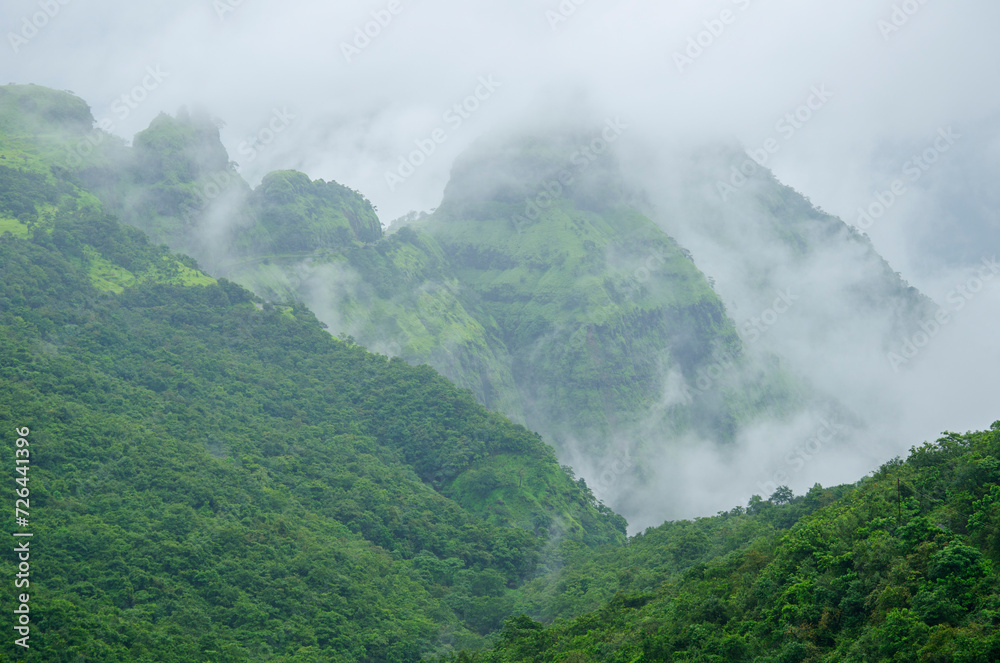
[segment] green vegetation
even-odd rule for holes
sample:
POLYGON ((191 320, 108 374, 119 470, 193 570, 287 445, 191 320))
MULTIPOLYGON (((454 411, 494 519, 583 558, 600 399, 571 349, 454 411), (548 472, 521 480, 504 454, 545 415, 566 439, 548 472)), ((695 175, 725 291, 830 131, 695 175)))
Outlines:
MULTIPOLYGON (((31 427, 33 532, 44 547, 45 571, 33 585, 34 648, 24 660, 75 661, 79 655, 110 661, 380 660, 412 662, 428 651, 473 645, 511 612, 502 597, 534 575, 552 534, 589 546, 623 540, 624 521, 596 504, 587 491, 559 469, 551 450, 534 434, 484 409, 427 367, 414 368, 331 338, 306 309, 257 308, 250 293, 226 281, 199 286, 168 282, 141 279, 117 295, 91 286, 94 271, 111 265, 122 273, 150 274, 171 260, 164 250, 148 245, 140 232, 91 213, 65 209, 50 230, 37 229, 27 241, 6 234, 0 241, 0 428, 31 427)), ((13 437, 3 436, 3 452, 12 458, 13 437)))
POLYGON ((11 135, 22 134, 44 134, 60 131, 79 133, 89 130, 94 123, 88 106, 84 101, 70 93, 63 92, 36 85, 17 85, 11 84, 0 86, 0 132, 11 135))
POLYGON ((312 181, 304 174, 293 171, 269 173, 255 190, 251 202, 259 222, 249 233, 263 235, 253 239, 248 251, 252 255, 270 255, 294 252, 311 252, 325 249, 346 247, 355 242, 373 242, 382 236, 381 225, 369 202, 354 191, 334 182, 312 181))
POLYGON ((57 196, 57 191, 44 175, 35 172, 27 171, 6 166, 0 166, 0 213, 12 218, 18 219, 28 223, 33 223, 37 217, 39 204, 55 202, 57 196))
MULTIPOLYGON (((515 589, 544 570, 565 540, 589 547, 624 541, 625 524, 561 469, 552 451, 534 434, 487 410, 425 366, 416 368, 332 338, 306 308, 264 304, 235 284, 207 277, 192 260, 148 243, 142 231, 118 224, 84 188, 91 165, 74 172, 53 163, 48 170, 0 167, 0 202, 9 232, 0 233, 0 428, 32 428, 32 530, 45 549, 45 569, 32 584, 32 648, 22 660, 191 661, 419 660, 422 655, 476 645, 512 613, 515 589)), ((44 143, 18 138, 34 164, 49 160, 44 143)), ((343 203, 355 194, 320 182, 306 185, 343 203)), ((2 436, 3 453, 13 455, 13 436, 2 436)))
MULTIPOLYGON (((578 138, 526 139, 466 155, 439 210, 385 237, 369 200, 347 187, 289 171, 272 173, 252 192, 229 161, 211 118, 161 116, 127 149, 92 127, 89 109, 72 95, 30 86, 0 87, 0 453, 14 458, 15 428, 30 427, 31 647, 16 660, 179 662, 651 661, 774 662, 948 661, 987 663, 1000 659, 1000 421, 988 432, 951 435, 915 449, 852 486, 813 489, 797 498, 786 488, 715 517, 667 523, 626 540, 626 521, 600 502, 539 436, 481 403, 601 450, 617 431, 700 432, 724 441, 760 407, 792 408, 801 389, 779 366, 751 366, 720 300, 683 248, 632 207, 611 163, 597 163, 529 221, 519 218, 578 138), (736 364, 738 379, 665 403, 663 374, 694 383, 721 351, 736 364), (210 237, 236 247, 212 264, 272 300, 265 301, 229 279, 210 277, 178 249, 211 247, 210 237), (219 199, 232 206, 224 227, 211 226, 204 211, 219 199), (399 357, 371 354, 356 337, 399 357), (497 170, 518 174, 498 182, 497 170)), ((0 555, 0 574, 13 577, 15 558, 0 555)), ((0 596, 0 609, 12 614, 11 593, 0 596)))
MULTIPOLYGON (((743 357, 740 339, 721 301, 681 247, 630 204, 614 160, 602 159, 579 169, 569 157, 585 135, 571 133, 545 138, 515 138, 475 147, 459 163, 439 211, 385 237, 371 202, 358 192, 293 171, 271 172, 253 191, 240 176, 219 140, 218 123, 210 117, 182 112, 176 117, 161 115, 124 150, 107 140, 66 177, 81 189, 96 193, 107 208, 171 249, 194 256, 214 275, 232 279, 273 303, 304 302, 339 337, 417 365, 428 364, 472 394, 479 402, 541 432, 564 453, 570 445, 597 462, 615 439, 667 440, 691 433, 724 443, 760 411, 789 412, 803 399, 804 389, 777 364, 757 365, 743 357), (574 168, 575 183, 553 198, 532 223, 515 223, 530 201, 564 168, 574 168), (735 379, 692 392, 688 388, 724 356, 735 379)), ((133 282, 105 265, 94 268, 95 284, 117 290, 133 282)), ((658 452, 658 443, 642 442, 630 450, 637 458, 658 452)))
MULTIPOLYGON (((330 332, 416 364, 427 363, 473 394, 479 401, 542 433, 560 449, 572 445, 596 460, 607 452, 610 440, 623 437, 661 439, 692 432, 719 441, 731 440, 740 424, 764 409, 786 412, 801 400, 801 386, 776 366, 754 366, 742 356, 742 345, 721 301, 681 247, 639 212, 616 190, 617 172, 614 162, 596 162, 574 186, 542 208, 534 221, 519 221, 526 205, 566 162, 577 137, 568 136, 477 147, 458 164, 441 207, 432 215, 415 218, 392 235, 367 241, 350 235, 343 221, 322 221, 327 236, 343 234, 338 242, 320 234, 299 208, 311 200, 304 174, 272 173, 288 196, 281 208, 282 232, 295 236, 266 250, 262 223, 239 232, 236 244, 257 247, 256 257, 229 268, 225 274, 272 301, 302 300, 332 327, 330 332), (735 371, 750 376, 666 401, 667 380, 693 385, 720 356, 729 357, 735 371)), ((266 178, 254 198, 275 187, 266 178)), ((632 449, 639 457, 656 449, 632 449)))
MULTIPOLYGON (((507 203, 491 200, 476 206, 466 203, 458 213, 447 200, 426 224, 451 258, 459 281, 477 294, 484 312, 498 324, 500 336, 511 357, 511 373, 530 406, 528 423, 560 443, 567 438, 586 441, 586 447, 599 457, 614 434, 637 427, 663 397, 663 376, 674 370, 693 382, 699 368, 712 361, 714 348, 721 347, 736 355, 741 352, 740 342, 724 308, 703 277, 675 243, 641 215, 627 208, 609 209, 600 214, 576 207, 568 198, 543 210, 539 221, 516 228, 514 221, 525 202, 507 203)), ((680 401, 660 414, 656 432, 676 433, 690 425, 692 409, 680 401)), ((730 431, 712 430, 713 436, 725 438, 730 431)), ((712 421, 726 421, 726 414, 718 411, 712 421)))
POLYGON ((22 237, 26 237, 30 235, 30 231, 26 223, 17 220, 5 218, 0 218, 0 234, 7 232, 9 232, 16 236, 22 237))
POLYGON ((491 653, 464 653, 451 660, 488 663, 568 661, 714 661, 732 663, 941 661, 991 663, 1000 657, 1000 420, 989 431, 962 435, 949 433, 935 443, 913 448, 906 462, 895 459, 855 485, 830 491, 817 486, 804 497, 790 499, 779 491, 770 501, 752 500, 750 507, 693 523, 671 523, 633 538, 626 548, 584 557, 558 586, 567 588, 540 611, 549 617, 572 615, 574 610, 559 610, 568 598, 619 592, 590 613, 546 626, 523 615, 507 622, 491 653))

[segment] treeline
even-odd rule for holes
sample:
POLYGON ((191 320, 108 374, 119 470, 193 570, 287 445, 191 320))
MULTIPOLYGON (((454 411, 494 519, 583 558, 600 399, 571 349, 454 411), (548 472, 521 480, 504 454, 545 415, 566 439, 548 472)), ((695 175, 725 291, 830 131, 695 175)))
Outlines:
POLYGON ((622 590, 589 614, 544 625, 524 615, 507 621, 491 652, 465 653, 447 660, 484 663, 571 661, 695 661, 741 663, 940 661, 959 663, 991 663, 1000 659, 1000 583, 996 570, 1000 560, 1000 420, 989 431, 960 435, 949 432, 935 443, 913 448, 906 462, 893 460, 854 486, 830 492, 818 487, 784 505, 788 491, 780 491, 767 502, 756 498, 750 507, 689 524, 672 523, 630 540, 630 545, 570 580, 583 588, 586 582, 606 583, 607 576, 629 579, 662 567, 664 580, 652 587, 643 582, 618 582, 622 590), (694 558, 709 545, 713 553, 681 570, 669 563, 694 558), (749 545, 725 547, 733 527, 749 545), (789 530, 781 531, 788 518, 797 520, 789 530), (655 546, 643 549, 651 536, 658 538, 655 546), (668 563, 655 561, 654 550, 668 563))

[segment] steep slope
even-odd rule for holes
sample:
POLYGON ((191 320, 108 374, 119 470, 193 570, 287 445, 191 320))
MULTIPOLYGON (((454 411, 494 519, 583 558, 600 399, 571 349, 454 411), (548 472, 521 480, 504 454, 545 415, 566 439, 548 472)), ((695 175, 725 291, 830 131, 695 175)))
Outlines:
MULTIPOLYGON (((445 265, 440 251, 428 236, 412 242, 411 237, 382 241, 382 229, 371 203, 360 193, 334 182, 312 181, 304 174, 290 171, 271 173, 253 190, 240 176, 220 140, 217 123, 206 115, 181 111, 176 117, 161 115, 135 137, 133 149, 125 149, 99 129, 69 142, 86 146, 83 158, 72 149, 68 176, 97 195, 122 220, 147 232, 152 240, 194 257, 211 273, 233 279, 273 302, 304 301, 341 337, 355 336, 371 350, 401 357, 414 365, 429 363, 464 388, 471 389, 479 401, 524 423, 524 416, 510 372, 509 361, 491 321, 475 314, 457 294, 458 284, 445 265)), ((8 94, 23 94, 22 86, 9 86, 8 94)), ((16 104, 8 104, 11 114, 21 112, 16 104)))
POLYGON ((385 239, 296 257, 266 251, 227 274, 266 296, 303 299, 338 335, 350 335, 368 347, 398 355, 413 363, 427 362, 476 395, 477 399, 540 431, 557 446, 562 457, 596 485, 604 497, 629 514, 647 499, 642 486, 664 481, 647 461, 679 445, 683 436, 724 443, 733 441, 739 427, 765 411, 777 417, 789 413, 805 398, 799 385, 772 362, 744 360, 740 339, 719 298, 682 248, 629 205, 616 163, 609 157, 574 165, 573 153, 585 136, 569 133, 543 138, 506 137, 478 145, 457 163, 441 206, 433 215, 418 217, 385 239), (628 458, 626 472, 637 482, 598 480, 628 458), (530 220, 522 215, 544 191, 547 198, 530 220), (578 181, 572 186, 552 185, 570 168, 578 181), (707 378, 708 370, 718 371, 723 356, 726 375, 707 378))
POLYGON ((168 246, 194 255, 213 275, 233 279, 271 302, 304 302, 337 336, 416 365, 428 363, 487 406, 541 432, 603 499, 634 521, 656 522, 668 513, 691 512, 677 468, 704 452, 734 466, 733 497, 761 483, 788 483, 784 461, 799 443, 834 419, 839 433, 835 446, 852 443, 866 416, 890 412, 877 379, 858 384, 858 374, 891 368, 881 360, 894 337, 913 329, 932 307, 898 277, 863 238, 763 172, 718 202, 717 181, 737 152, 705 150, 647 198, 634 196, 608 144, 616 129, 547 132, 540 136, 503 135, 479 143, 457 162, 440 208, 385 236, 370 201, 346 187, 288 171, 272 173, 252 190, 229 162, 214 122, 205 116, 159 116, 128 150, 107 139, 66 176, 97 195, 114 212, 168 246), (740 454, 754 457, 753 468, 740 469, 740 454))
MULTIPOLYGON (((0 234, 0 420, 4 453, 12 459, 18 435, 26 439, 31 461, 24 484, 30 494, 30 528, 39 551, 31 579, 31 647, 20 660, 193 661, 419 660, 424 653, 474 645, 513 609, 512 590, 537 573, 564 541, 593 545, 623 540, 624 523, 567 474, 538 436, 481 407, 426 366, 415 368, 332 338, 305 308, 264 306, 240 286, 199 273, 191 260, 152 246, 140 231, 118 224, 49 157, 48 144, 26 136, 16 137, 25 161, 36 170, 0 169, 0 214, 8 231, 0 234)), ((3 559, 4 572, 14 573, 10 557, 3 559)))
POLYGON ((480 146, 455 165, 453 179, 437 212, 423 224, 442 246, 463 283, 474 292, 484 308, 499 324, 531 425, 539 426, 561 443, 580 440, 593 458, 607 453, 614 438, 625 434, 674 435, 691 427, 714 440, 730 440, 739 421, 769 400, 766 386, 757 393, 729 389, 691 404, 690 392, 682 387, 693 383, 717 350, 739 357, 742 344, 720 300, 680 246, 628 205, 615 161, 608 157, 577 165, 575 157, 586 137, 569 135, 558 138, 509 140, 480 146))
POLYGON ((953 661, 987 663, 1000 659, 1000 514, 1000 420, 989 431, 962 435, 950 433, 936 443, 913 448, 905 463, 894 459, 835 499, 818 487, 784 507, 757 501, 744 513, 741 509, 679 529, 676 524, 648 531, 625 550, 640 549, 638 554, 619 552, 588 575, 624 590, 593 613, 547 627, 524 616, 509 621, 492 653, 464 654, 448 660, 493 662, 604 661, 723 661, 730 662, 843 661, 847 663, 903 661, 953 661), (658 586, 643 588, 633 577, 648 575, 650 557, 644 541, 653 536, 664 556, 706 547, 698 533, 729 531, 756 527, 757 535, 744 538, 728 552, 678 571, 666 564, 658 586), (796 507, 798 502, 807 511, 788 532, 770 528, 762 516, 796 507))
POLYGON ((888 357, 926 321, 934 318, 937 306, 910 285, 878 254, 862 230, 818 209, 802 195, 779 182, 772 173, 734 145, 687 150, 643 161, 629 172, 649 192, 644 210, 663 228, 692 251, 700 267, 713 278, 720 296, 728 303, 743 335, 763 350, 778 351, 797 372, 813 375, 818 387, 836 396, 864 418, 893 408, 880 393, 899 368, 888 357), (787 311, 774 314, 775 296, 783 293, 793 302, 787 311))
POLYGON ((407 231, 383 238, 377 218, 366 199, 360 207, 350 191, 334 183, 312 182, 303 173, 270 173, 250 197, 246 215, 258 221, 238 231, 232 238, 233 251, 241 256, 216 270, 274 301, 303 300, 340 337, 354 337, 371 350, 401 357, 412 364, 430 364, 460 386, 470 389, 480 402, 521 422, 525 421, 510 371, 507 357, 494 324, 471 307, 440 248, 429 235, 407 231), (348 191, 348 201, 317 199, 303 190, 312 187, 348 191), (297 186, 275 187, 275 181, 295 181, 297 186), (303 232, 302 217, 310 214, 309 232, 303 232))
POLYGON ((681 446, 732 442, 741 426, 764 413, 784 417, 812 397, 770 357, 746 360, 739 337, 722 304, 686 252, 627 201, 617 164, 609 156, 573 165, 581 133, 483 142, 458 163, 441 208, 384 238, 369 201, 336 183, 312 182, 300 172, 272 173, 253 191, 225 167, 216 128, 205 118, 162 116, 136 138, 136 154, 124 160, 128 193, 103 197, 129 222, 154 233, 174 248, 191 251, 215 274, 230 277, 271 301, 303 301, 329 326, 331 333, 416 364, 428 363, 482 402, 543 433, 605 499, 631 514, 649 499, 642 487, 666 482, 648 461, 681 446), (513 223, 528 202, 537 198, 567 168, 577 171, 578 183, 551 194, 531 223, 513 223))

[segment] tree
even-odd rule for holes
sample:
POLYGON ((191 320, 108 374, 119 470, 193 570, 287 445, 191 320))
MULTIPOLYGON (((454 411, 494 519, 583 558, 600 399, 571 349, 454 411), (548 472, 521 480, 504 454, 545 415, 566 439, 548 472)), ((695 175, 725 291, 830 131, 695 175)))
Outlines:
POLYGON ((793 491, 787 486, 779 486, 774 492, 768 500, 775 504, 786 504, 791 502, 794 497, 793 491))

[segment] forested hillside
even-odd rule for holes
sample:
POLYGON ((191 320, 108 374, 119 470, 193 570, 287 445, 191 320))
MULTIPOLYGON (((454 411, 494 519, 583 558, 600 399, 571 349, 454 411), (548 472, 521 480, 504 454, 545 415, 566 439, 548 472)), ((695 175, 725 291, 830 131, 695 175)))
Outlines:
POLYGON ((720 202, 703 191, 736 156, 723 150, 679 167, 681 183, 629 181, 612 148, 620 128, 612 124, 505 133, 481 138, 456 161, 439 207, 429 213, 410 213, 384 232, 374 207, 361 192, 294 171, 271 172, 254 188, 244 181, 221 141, 217 121, 203 114, 160 115, 125 149, 109 138, 69 169, 73 180, 97 195, 110 211, 177 251, 193 255, 210 275, 236 281, 271 303, 303 302, 336 336, 414 365, 429 364, 484 405, 540 433, 617 511, 646 526, 666 514, 684 513, 668 464, 694 447, 725 455, 765 426, 795 428, 801 421, 835 417, 845 426, 837 445, 846 445, 865 428, 868 402, 840 384, 817 383, 825 373, 810 370, 811 344, 790 343, 784 336, 806 324, 831 363, 865 361, 933 313, 930 302, 896 275, 863 237, 763 171, 739 191, 740 199, 720 202), (828 316, 823 307, 831 298, 852 315, 828 316), (649 502, 664 499, 670 504, 651 517, 649 502), (832 263, 857 266, 832 277, 832 263), (857 334, 865 343, 842 343, 857 334))
MULTIPOLYGON (((27 150, 16 160, 8 142, 4 155, 18 167, 0 167, 0 202, 6 231, 0 238, 0 418, 3 454, 14 458, 15 428, 29 427, 31 515, 39 574, 32 578, 32 647, 23 660, 178 661, 415 661, 428 652, 474 645, 511 613, 514 589, 560 557, 560 546, 574 541, 587 546, 624 541, 625 521, 595 501, 588 489, 560 468, 552 451, 538 436, 485 409, 430 369, 387 359, 331 337, 307 309, 264 305, 239 286, 202 275, 191 260, 150 245, 140 231, 118 224, 89 196, 52 172, 29 167, 38 154, 27 150)), ((12 557, 3 556, 3 571, 13 574, 12 557)))
MULTIPOLYGON (((887 463, 852 486, 815 487, 800 497, 785 487, 713 517, 665 523, 627 539, 625 519, 600 502, 546 442, 582 442, 601 459, 690 430, 725 442, 762 407, 780 415, 817 396, 775 358, 749 354, 713 286, 684 248, 634 208, 612 162, 597 164, 532 220, 518 210, 577 140, 490 144, 462 159, 440 209, 385 237, 373 206, 358 191, 291 171, 272 172, 253 190, 238 176, 206 117, 161 116, 129 147, 92 126, 89 108, 73 95, 34 86, 0 87, 0 455, 31 460, 10 486, 31 495, 26 527, 31 530, 30 649, 0 648, 0 660, 181 662, 680 661, 771 663, 898 661, 1000 661, 1000 429, 946 436, 887 463), (728 379, 685 392, 721 352, 728 356, 728 379), (179 248, 203 251, 224 244, 210 275, 179 248), (546 440, 520 422, 549 428, 546 440), (659 434, 620 441, 619 432, 659 434), (257 295, 221 274, 253 284, 257 295)), ((920 296, 887 279, 888 296, 921 307, 920 296)), ((656 480, 639 454, 621 474, 656 480)), ((0 555, 0 572, 13 579, 18 559, 0 555)), ((0 609, 13 616, 15 594, 0 592, 0 609)))
MULTIPOLYGON (((684 436, 696 436, 707 444, 731 445, 741 428, 763 416, 785 418, 810 405, 829 406, 832 400, 785 370, 779 358, 749 356, 725 306, 686 250, 634 207, 611 153, 581 161, 579 146, 594 139, 586 129, 545 137, 508 136, 478 144, 458 162, 440 208, 432 215, 411 215, 385 236, 373 206, 361 193, 293 171, 270 172, 255 189, 244 182, 220 141, 217 123, 207 116, 181 111, 176 117, 161 115, 126 148, 98 131, 87 137, 74 136, 77 126, 59 126, 64 137, 30 134, 25 141, 68 145, 99 142, 65 167, 67 178, 96 195, 109 210, 171 248, 194 256, 209 274, 237 281, 271 303, 304 302, 335 336, 416 365, 426 363, 472 394, 479 402, 544 435, 563 460, 594 481, 621 457, 631 457, 630 482, 597 488, 626 515, 643 511, 651 487, 665 482, 651 460, 678 449, 684 436), (560 178, 574 181, 550 195, 545 188, 560 178), (725 367, 725 380, 710 375, 725 367)), ((6 91, 41 104, 57 103, 29 88, 6 91)))
MULTIPOLYGON (((694 550, 716 545, 716 553, 680 572, 669 568, 664 582, 651 586, 620 580, 621 592, 589 614, 546 626, 524 616, 507 621, 493 652, 458 656, 455 660, 488 663, 570 661, 582 662, 687 661, 758 663, 933 661, 991 663, 1000 659, 1000 420, 988 431, 962 435, 949 433, 936 442, 914 447, 905 462, 895 459, 855 485, 832 492, 817 486, 804 497, 791 499, 787 492, 699 523, 707 537, 692 527, 693 535, 680 540, 694 550), (728 550, 719 548, 727 528, 753 528, 750 546, 728 550), (766 527, 764 518, 794 507, 802 510, 789 531, 766 527)), ((605 565, 591 564, 588 575, 575 577, 576 584, 601 583, 608 574, 629 580, 650 570, 649 547, 666 556, 679 541, 669 535, 680 523, 666 525, 634 538, 605 565)))

